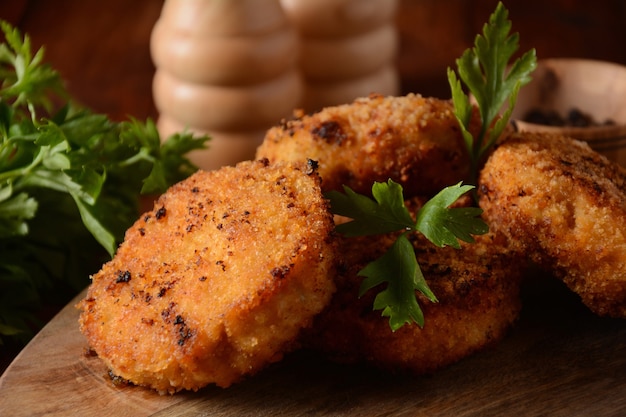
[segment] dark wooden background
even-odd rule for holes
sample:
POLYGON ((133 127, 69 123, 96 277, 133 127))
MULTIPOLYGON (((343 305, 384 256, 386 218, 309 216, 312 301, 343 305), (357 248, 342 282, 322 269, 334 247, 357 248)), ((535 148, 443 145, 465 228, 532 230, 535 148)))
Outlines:
MULTIPOLYGON (((35 46, 45 45, 47 61, 61 73, 71 93, 80 101, 98 112, 109 114, 113 119, 124 119, 129 115, 140 118, 157 116, 152 99, 151 86, 154 69, 148 47, 151 30, 161 10, 163 0, 0 0, 0 18, 7 20, 29 34, 35 46)), ((397 61, 404 93, 413 92, 444 98, 450 97, 446 78, 446 68, 454 65, 454 60, 470 45, 497 4, 497 0, 401 0, 397 22, 401 37, 400 51, 397 61)), ((626 0, 509 0, 504 2, 510 13, 514 31, 521 35, 521 51, 535 47, 539 58, 558 57, 579 57, 606 60, 626 64, 626 0)), ((0 373, 15 353, 0 346, 0 373)))
MULTIPOLYGON (((9 20, 31 35, 34 45, 46 45, 48 60, 67 81, 70 92, 98 112, 108 113, 115 118, 123 118, 130 114, 140 118, 157 115, 152 100, 151 85, 154 69, 150 56, 148 45, 151 30, 160 12, 164 0, 109 0, 105 1, 65 0, 2 0, 0 4, 0 17, 9 20)), ((449 94, 445 69, 470 45, 497 4, 497 0, 401 0, 397 21, 401 36, 400 52, 397 61, 402 81, 403 91, 447 98, 449 94)), ((509 0, 504 2, 510 13, 514 31, 521 33, 521 51, 536 47, 539 58, 556 57, 580 57, 607 60, 626 64, 626 0, 509 0)))

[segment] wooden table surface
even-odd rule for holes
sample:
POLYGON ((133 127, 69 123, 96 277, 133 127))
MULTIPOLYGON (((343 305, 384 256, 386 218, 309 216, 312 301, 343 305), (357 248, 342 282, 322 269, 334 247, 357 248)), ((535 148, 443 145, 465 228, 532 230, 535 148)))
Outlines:
POLYGON ((115 387, 107 376, 107 369, 97 357, 85 356, 86 342, 78 330, 77 322, 78 312, 71 302, 28 346, 0 379, 0 414, 14 417, 57 416, 99 417, 104 415, 141 417, 212 416, 382 416, 479 417, 502 416, 601 417, 626 415, 626 321, 594 317, 561 283, 547 281, 525 294, 525 306, 520 320, 503 341, 494 347, 467 358, 431 376, 414 377, 383 373, 363 366, 334 364, 312 352, 297 352, 245 381, 224 389, 211 386, 197 392, 163 396, 139 387, 115 387))

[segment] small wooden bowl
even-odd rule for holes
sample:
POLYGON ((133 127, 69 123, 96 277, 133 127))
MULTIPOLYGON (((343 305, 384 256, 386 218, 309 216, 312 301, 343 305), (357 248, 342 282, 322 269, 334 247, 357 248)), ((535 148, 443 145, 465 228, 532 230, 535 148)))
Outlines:
POLYGON ((626 167, 626 66, 608 62, 582 59, 554 58, 539 60, 531 82, 520 89, 516 105, 512 115, 513 125, 520 131, 547 132, 565 135, 588 142, 591 147, 626 167), (543 113, 554 111, 564 119, 570 111, 577 110, 591 117, 598 125, 583 127, 557 126, 531 123, 525 120, 528 113, 533 110, 537 110, 543 113), (612 124, 602 124, 609 120, 612 124))

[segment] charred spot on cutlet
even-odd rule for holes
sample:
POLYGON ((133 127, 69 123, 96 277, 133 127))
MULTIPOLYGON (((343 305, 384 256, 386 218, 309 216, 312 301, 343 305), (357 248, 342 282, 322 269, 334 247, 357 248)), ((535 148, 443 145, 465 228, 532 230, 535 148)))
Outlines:
POLYGON ((341 145, 347 137, 339 123, 335 121, 328 121, 322 123, 318 126, 312 128, 311 132, 316 138, 320 138, 330 144, 341 145))
POLYGON ((291 266, 289 265, 281 265, 283 266, 273 268, 270 272, 273 278, 278 279, 282 279, 287 275, 291 268, 291 266))
POLYGON ((276 185, 282 187, 284 190, 285 188, 284 183, 286 179, 287 178, 283 175, 279 175, 281 176, 278 176, 275 182, 276 185))
POLYGON ((168 323, 172 320, 170 318, 172 314, 172 312, 176 304, 172 302, 172 303, 169 304, 167 308, 161 311, 161 318, 162 318, 164 322, 168 323))
POLYGON ((172 280, 174 281, 168 281, 164 283, 164 286, 160 287, 157 297, 161 298, 164 297, 167 291, 174 287, 176 280, 172 280))
POLYGON ((127 386, 132 384, 127 380, 113 373, 113 371, 109 370, 108 375, 110 379, 114 386, 118 387, 122 387, 127 386))
POLYGON ((311 159, 307 159, 307 163, 306 167, 305 174, 310 175, 311 175, 317 171, 319 167, 319 165, 318 161, 311 159))
POLYGON ((96 351, 91 347, 88 347, 84 349, 83 354, 84 357, 97 357, 98 355, 96 351))
POLYGON ((165 208, 166 207, 162 206, 156 211, 155 216, 157 220, 159 220, 165 217, 167 213, 165 208))
POLYGON ((179 326, 178 331, 179 338, 177 342, 179 346, 183 346, 186 340, 190 338, 193 333, 191 329, 189 329, 185 322, 185 321, 181 315, 177 315, 174 322, 174 326, 179 326))
POLYGON ((130 281, 131 279, 131 275, 130 271, 126 270, 127 271, 118 271, 118 274, 116 279, 116 283, 126 283, 130 281))

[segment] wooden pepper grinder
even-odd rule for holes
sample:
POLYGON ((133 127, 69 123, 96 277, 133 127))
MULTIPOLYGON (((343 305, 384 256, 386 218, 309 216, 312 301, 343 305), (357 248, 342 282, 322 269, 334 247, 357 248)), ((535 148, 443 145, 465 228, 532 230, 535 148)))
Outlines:
POLYGON ((211 137, 208 150, 192 153, 189 158, 202 169, 213 169, 252 158, 267 129, 285 117, 289 117, 300 104, 303 91, 303 82, 298 68, 299 38, 286 16, 278 0, 165 0, 160 16, 151 33, 151 53, 156 69, 153 82, 153 97, 159 114, 158 129, 163 138, 186 128, 196 133, 208 133, 211 137))
POLYGON ((388 95, 397 95, 400 89, 399 76, 395 67, 395 59, 398 48, 398 35, 395 23, 397 0, 280 0, 288 17, 299 33, 301 39, 300 64, 305 80, 305 89, 303 107, 306 112, 316 111, 325 106, 347 103, 358 97, 366 96, 373 92, 388 95))

